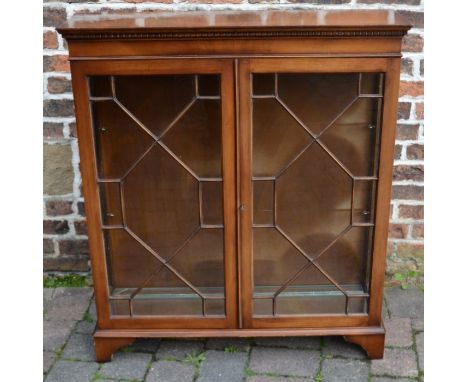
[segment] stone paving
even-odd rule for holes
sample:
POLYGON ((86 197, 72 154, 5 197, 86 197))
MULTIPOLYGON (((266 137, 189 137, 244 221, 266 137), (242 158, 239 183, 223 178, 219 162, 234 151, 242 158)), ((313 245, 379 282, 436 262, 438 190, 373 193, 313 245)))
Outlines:
POLYGON ((46 382, 128 381, 153 382, 241 382, 394 382, 423 381, 423 330, 423 293, 415 288, 404 290, 395 287, 386 289, 384 314, 387 331, 385 356, 383 360, 369 361, 359 347, 347 343, 340 337, 333 337, 237 339, 179 340, 142 340, 114 354, 112 362, 101 364, 95 363, 92 339, 96 316, 91 288, 60 288, 44 290, 44 378, 46 382))

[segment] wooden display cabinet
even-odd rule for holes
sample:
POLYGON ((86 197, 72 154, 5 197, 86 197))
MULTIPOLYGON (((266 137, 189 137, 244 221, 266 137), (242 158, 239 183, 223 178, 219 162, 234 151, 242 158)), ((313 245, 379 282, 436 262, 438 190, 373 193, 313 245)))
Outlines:
POLYGON ((409 28, 391 11, 263 11, 255 12, 165 12, 75 17, 59 30, 68 41, 70 57, 98 321, 94 336, 97 361, 109 361, 113 351, 141 337, 229 337, 341 335, 364 348, 370 358, 382 358, 385 333, 381 316, 402 38, 409 28))

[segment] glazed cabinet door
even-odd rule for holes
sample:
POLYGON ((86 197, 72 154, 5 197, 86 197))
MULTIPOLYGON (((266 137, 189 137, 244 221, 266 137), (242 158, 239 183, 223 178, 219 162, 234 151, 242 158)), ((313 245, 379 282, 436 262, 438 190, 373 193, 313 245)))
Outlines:
POLYGON ((77 112, 82 167, 100 328, 232 328, 237 326, 235 215, 235 160, 233 63, 229 60, 129 60, 74 62, 72 66, 77 112))
POLYGON ((391 59, 337 59, 323 58, 307 59, 261 59, 243 60, 240 65, 240 168, 242 209, 240 213, 242 253, 242 314, 244 328, 363 326, 379 320, 385 256, 390 184, 394 133, 390 118, 388 128, 382 123, 384 114, 392 115, 394 102, 395 62, 391 59))

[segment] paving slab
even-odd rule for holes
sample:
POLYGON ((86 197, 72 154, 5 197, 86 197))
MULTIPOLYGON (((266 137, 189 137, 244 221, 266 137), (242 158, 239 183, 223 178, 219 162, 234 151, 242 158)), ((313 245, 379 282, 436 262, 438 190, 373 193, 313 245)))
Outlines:
POLYGON ((198 353, 202 352, 204 347, 204 343, 200 341, 173 340, 172 340, 163 340, 160 345, 156 353, 156 359, 171 359, 182 360, 189 354, 198 353))
POLYGON ((88 308, 90 299, 92 295, 92 288, 56 288, 51 301, 49 302, 46 314, 46 319, 61 320, 73 320, 77 321, 82 319, 84 314, 88 308))
POLYGON ((413 319, 411 320, 412 324, 412 328, 417 331, 424 331, 424 320, 420 319, 413 319))
POLYGON ((420 370, 424 370, 424 333, 420 333, 415 336, 416 348, 418 359, 418 363, 420 370))
POLYGON ((200 369, 200 374, 196 382, 220 382, 224 381, 235 382, 239 382, 243 381, 247 358, 247 353, 244 352, 230 353, 222 351, 210 350, 205 353, 205 359, 202 363, 200 369))
POLYGON ((97 315, 95 299, 93 298, 90 303, 88 312, 90 316, 93 320, 93 321, 97 321, 97 315))
POLYGON ((43 323, 43 350, 55 352, 63 347, 71 333, 75 325, 75 321, 68 321, 45 320, 43 323))
POLYGON ((388 308, 389 308, 391 318, 401 317, 402 318, 412 318, 423 319, 424 315, 424 295, 420 290, 414 287, 409 287, 408 289, 404 290, 400 288, 385 288, 385 294, 388 308))
POLYGON ((83 334, 93 334, 95 329, 96 323, 97 322, 81 321, 77 323, 75 330, 75 332, 83 334))
POLYGON ((115 379, 138 380, 142 380, 147 372, 149 364, 151 360, 151 355, 142 353, 119 352, 114 354, 111 362, 104 363, 100 370, 99 374, 107 378, 115 379))
POLYGON ((158 361, 153 363, 146 378, 145 382, 192 382, 194 378, 196 370, 194 366, 189 364, 184 363, 175 361, 158 361))
POLYGON ((91 335, 85 334, 74 333, 70 338, 65 347, 61 355, 62 359, 68 359, 86 361, 94 361, 95 359, 94 343, 91 335))
POLYGON ((320 359, 320 352, 313 350, 307 350, 289 349, 275 348, 253 347, 249 367, 256 373, 269 373, 286 376, 292 376, 311 377, 315 375, 319 367, 320 359))
POLYGON ((324 359, 322 366, 322 372, 323 382, 367 382, 369 378, 369 364, 363 361, 354 359, 324 359))
POLYGON ((246 382, 314 382, 314 379, 310 378, 290 377, 283 377, 279 376, 279 377, 274 376, 254 375, 256 376, 247 377, 246 382))
POLYGON ((378 360, 371 360, 371 372, 373 375, 401 377, 414 377, 418 376, 418 371, 417 366, 416 355, 413 350, 403 349, 393 349, 385 348, 384 359, 378 360))
POLYGON ((212 350, 220 350, 231 349, 235 351, 249 351, 251 341, 249 339, 239 338, 209 338, 206 343, 206 348, 212 350))
POLYGON ((321 346, 321 337, 311 336, 313 337, 273 337, 259 338, 255 339, 255 343, 260 346, 271 347, 283 347, 295 349, 312 349, 319 350, 321 346))
POLYGON ((54 292, 54 288, 43 288, 43 311, 44 313, 48 310, 51 300, 52 302, 52 297, 54 292))
POLYGON ((367 358, 365 351, 359 346, 355 344, 350 343, 344 340, 342 336, 330 336, 328 337, 324 337, 324 343, 323 354, 327 356, 336 356, 348 358, 365 359, 367 358))
POLYGON ((155 354, 158 349, 160 345, 161 341, 160 339, 137 339, 135 342, 125 348, 125 350, 136 352, 150 353, 155 354))
POLYGON ((86 382, 90 381, 98 369, 98 364, 89 362, 76 362, 60 360, 55 363, 45 380, 45 382, 86 382))
POLYGON ((415 382, 415 380, 414 379, 400 378, 396 378, 378 377, 374 377, 372 380, 372 382, 415 382))
POLYGON ((413 342, 412 333, 411 320, 408 318, 392 318, 384 321, 386 332, 385 345, 392 347, 411 347, 413 342))
POLYGON ((54 352, 43 351, 43 373, 47 373, 55 361, 56 355, 54 352))

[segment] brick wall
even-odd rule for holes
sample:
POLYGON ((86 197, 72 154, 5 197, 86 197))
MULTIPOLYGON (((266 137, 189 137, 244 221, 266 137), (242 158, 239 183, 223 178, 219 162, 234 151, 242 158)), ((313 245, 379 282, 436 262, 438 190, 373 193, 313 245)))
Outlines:
POLYGON ((216 0, 81 0, 56 1, 44 0, 43 37, 44 120, 43 125, 44 151, 44 271, 64 271, 85 272, 89 270, 86 223, 79 167, 78 143, 76 136, 72 94, 66 42, 55 32, 55 26, 73 15, 104 12, 113 13, 158 9, 173 10, 202 9, 264 9, 269 8, 292 9, 393 9, 405 17, 414 27, 403 41, 403 54, 394 174, 392 209, 388 251, 388 273, 413 269, 422 270, 424 229, 423 222, 423 212, 424 140, 423 136, 424 106, 423 96, 424 86, 424 62, 423 47, 424 39, 423 0, 232 0, 228 1, 216 0))

